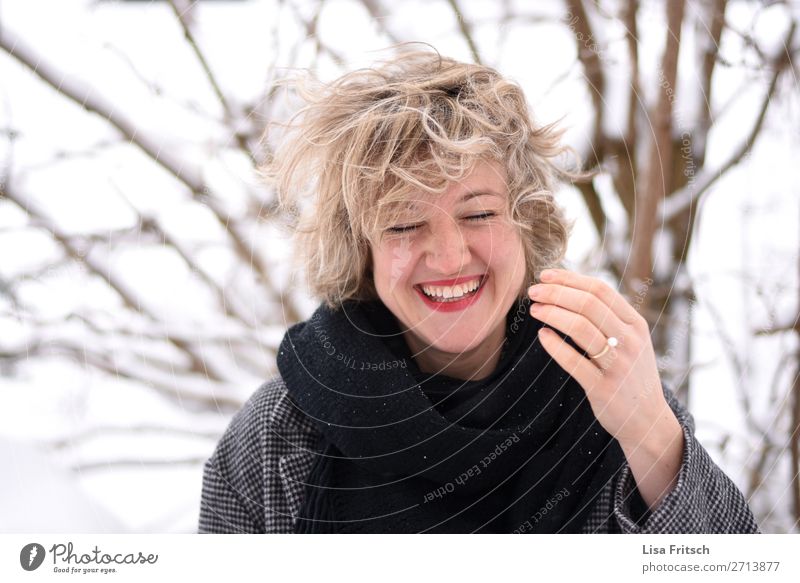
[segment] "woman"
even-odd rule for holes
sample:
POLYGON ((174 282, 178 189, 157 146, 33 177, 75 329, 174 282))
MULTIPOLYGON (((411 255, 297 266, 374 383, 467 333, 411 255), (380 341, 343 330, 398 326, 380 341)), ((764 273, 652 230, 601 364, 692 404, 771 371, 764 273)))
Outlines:
POLYGON ((529 532, 759 532, 744 498, 694 438, 692 418, 660 381, 647 323, 616 291, 598 280, 560 269, 570 228, 552 196, 557 179, 575 176, 557 168, 560 131, 533 125, 522 90, 491 68, 460 63, 429 52, 404 53, 377 68, 353 71, 329 85, 299 86, 307 104, 294 119, 263 174, 273 181, 285 209, 297 213, 306 198, 314 199, 297 226, 297 245, 312 292, 322 303, 308 320, 289 327, 276 356, 279 374, 257 391, 231 423, 205 467, 199 532, 438 532, 524 533, 529 532))

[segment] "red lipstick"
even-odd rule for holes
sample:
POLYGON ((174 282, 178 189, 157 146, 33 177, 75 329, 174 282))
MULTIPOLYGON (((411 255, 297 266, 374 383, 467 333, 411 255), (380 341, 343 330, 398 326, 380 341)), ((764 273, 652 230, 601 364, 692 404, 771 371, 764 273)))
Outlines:
POLYGON ((476 274, 452 279, 420 282, 416 285, 425 286, 451 286, 472 281, 477 278, 483 278, 486 274, 476 274))
MULTIPOLYGON (((456 301, 438 301, 429 297, 424 293, 419 285, 414 286, 414 288, 420 296, 425 304, 432 309, 439 312, 451 312, 463 310, 475 303, 481 295, 486 282, 488 279, 488 275, 484 276, 471 276, 449 281, 456 281, 456 283, 473 280, 477 277, 481 277, 480 285, 477 290, 456 301)), ((427 283, 424 285, 443 285, 445 284, 427 283)))

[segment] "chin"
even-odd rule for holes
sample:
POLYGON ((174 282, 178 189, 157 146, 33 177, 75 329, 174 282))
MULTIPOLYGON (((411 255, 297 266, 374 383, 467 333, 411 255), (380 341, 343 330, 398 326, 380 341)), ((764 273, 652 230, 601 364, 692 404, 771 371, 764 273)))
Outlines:
MULTIPOLYGON (((480 329, 473 332, 466 332, 460 322, 434 330, 423 330, 419 328, 425 328, 424 324, 418 327, 417 334, 428 346, 440 351, 454 354, 468 352, 477 348, 485 341, 492 330, 486 329, 480 329)), ((485 326, 485 322, 481 322, 479 326, 485 326)))

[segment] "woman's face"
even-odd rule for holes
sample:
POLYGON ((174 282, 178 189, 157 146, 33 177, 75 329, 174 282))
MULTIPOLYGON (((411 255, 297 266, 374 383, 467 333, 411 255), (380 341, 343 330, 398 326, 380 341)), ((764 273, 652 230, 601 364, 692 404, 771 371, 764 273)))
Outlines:
POLYGON ((438 199, 420 196, 416 203, 420 217, 391 226, 383 233, 381 241, 371 246, 375 287, 380 298, 404 326, 407 340, 412 348, 422 346, 448 353, 495 351, 505 336, 505 316, 520 294, 525 274, 525 257, 518 229, 510 222, 506 208, 508 197, 504 169, 499 163, 482 161, 475 164, 470 174, 461 181, 450 184, 446 192, 438 199))

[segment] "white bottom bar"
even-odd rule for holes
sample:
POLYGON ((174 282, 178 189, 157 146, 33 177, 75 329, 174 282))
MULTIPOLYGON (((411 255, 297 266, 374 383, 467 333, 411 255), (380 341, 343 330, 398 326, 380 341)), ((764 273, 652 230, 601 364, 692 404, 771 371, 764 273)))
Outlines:
POLYGON ((420 581, 506 583, 582 577, 592 581, 643 581, 679 578, 683 581, 793 581, 800 581, 799 535, 442 535, 333 535, 38 535, 0 535, 0 581, 100 580, 117 582, 211 580, 233 581, 255 576, 261 581, 313 580, 328 583, 376 583, 420 581), (40 566, 31 572, 23 568, 22 563, 34 564, 38 559, 40 566))

